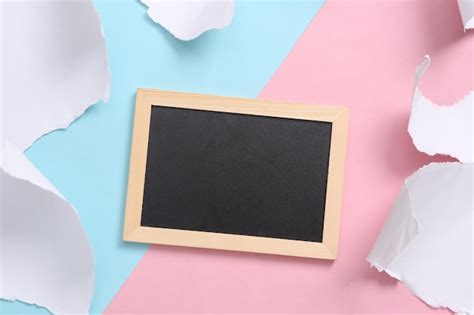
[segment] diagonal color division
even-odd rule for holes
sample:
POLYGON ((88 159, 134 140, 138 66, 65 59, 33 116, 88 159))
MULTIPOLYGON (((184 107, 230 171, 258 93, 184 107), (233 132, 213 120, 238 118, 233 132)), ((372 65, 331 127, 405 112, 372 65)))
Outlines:
MULTIPOLYGON (((407 129, 413 83, 413 72, 425 53, 430 53, 434 62, 421 89, 435 101, 446 104, 452 103, 473 89, 473 32, 464 34, 456 2, 413 0, 409 1, 327 1, 290 54, 259 96, 268 99, 348 106, 351 110, 339 255, 334 263, 303 259, 159 246, 152 246, 107 309, 106 313, 222 313, 226 312, 241 313, 369 313, 428 313, 433 311, 395 280, 385 274, 369 268, 366 258, 404 179, 422 165, 433 159, 416 151, 409 137, 407 129)), ((447 313, 441 309, 436 313, 447 313)))
MULTIPOLYGON (((128 172, 128 164, 135 91, 137 87, 150 87, 164 89, 255 98, 282 62, 321 6, 324 1, 237 1, 232 25, 222 30, 210 31, 190 42, 181 42, 150 20, 146 13, 146 8, 137 1, 116 1, 98 0, 94 3, 100 15, 108 50, 112 82, 110 101, 106 104, 100 103, 90 109, 65 131, 52 133, 38 141, 26 154, 33 162, 77 209, 95 255, 96 275, 96 286, 91 313, 101 314, 147 250, 148 245, 122 242, 123 213, 128 172)), ((1 313, 47 313, 45 310, 24 304, 0 301, 1 313)))

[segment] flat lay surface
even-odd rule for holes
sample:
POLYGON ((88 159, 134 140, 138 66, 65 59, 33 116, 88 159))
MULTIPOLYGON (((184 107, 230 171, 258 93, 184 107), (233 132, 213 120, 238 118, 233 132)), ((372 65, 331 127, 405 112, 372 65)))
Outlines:
MULTIPOLYGON (((146 16, 146 7, 137 1, 117 1, 95 0, 94 5, 100 17, 105 38, 112 81, 110 98, 91 107, 66 130, 53 132, 35 142, 25 154, 76 209, 94 254, 95 272, 95 291, 90 312, 94 314, 211 313, 374 313, 447 314, 448 310, 430 308, 396 280, 370 266, 366 259, 374 242, 405 179, 420 167, 433 161, 454 161, 449 157, 431 157, 416 150, 407 131, 415 69, 426 53, 431 56, 432 64, 420 86, 423 94, 436 103, 444 105, 455 103, 474 88, 474 32, 464 32, 456 1, 435 0, 387 1, 236 1, 232 24, 224 29, 210 31, 189 42, 181 42, 146 16), (341 106, 349 107, 350 115, 338 259, 333 261, 123 242, 122 234, 136 88, 142 87, 279 101, 341 106)), ((17 302, 0 301, 2 312, 16 314, 47 314, 47 310, 17 302)))

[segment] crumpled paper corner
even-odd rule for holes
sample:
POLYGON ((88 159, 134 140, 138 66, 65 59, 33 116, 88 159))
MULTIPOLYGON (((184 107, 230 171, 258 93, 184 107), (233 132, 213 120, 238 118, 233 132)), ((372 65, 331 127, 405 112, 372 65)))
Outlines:
POLYGON ((474 164, 472 163, 473 103, 466 104, 468 98, 449 107, 442 108, 428 100, 418 89, 417 85, 430 63, 429 57, 425 55, 425 60, 417 69, 415 77, 415 87, 409 126, 409 132, 418 150, 432 154, 449 154, 464 162, 432 163, 419 169, 406 180, 378 237, 367 259, 371 265, 397 279, 410 289, 412 293, 433 307, 443 307, 459 313, 473 314, 473 260, 474 164))
POLYGON ((1 17, 1 66, 0 155, 0 242, 2 250, 0 264, 0 299, 19 300, 44 307, 56 314, 88 314, 94 290, 94 268, 93 253, 74 207, 70 204, 26 157, 23 153, 38 138, 58 128, 65 128, 91 105, 101 100, 108 100, 110 81, 105 42, 98 15, 90 0, 80 1, 0 1, 1 17))
POLYGON ((0 212, 0 240, 2 251, 2 258, 0 262, 0 272, 1 276, 0 297, 9 300, 19 300, 46 307, 55 314, 88 314, 94 288, 94 272, 93 255, 86 236, 82 229, 78 215, 75 210, 54 187, 33 165, 16 146, 8 142, 2 147, 2 158, 0 162, 1 202, 2 208, 0 212))
MULTIPOLYGON (((419 227, 412 208, 410 196, 406 183, 405 183, 401 190, 385 223, 380 233, 378 238, 373 247, 371 253, 368 258, 368 262, 379 271, 384 271, 405 248, 419 233, 419 227)), ((400 280, 397 276, 396 278, 400 280)))
POLYGON ((171 1, 167 0, 142 0, 140 1, 148 7, 148 15, 154 22, 159 24, 177 38, 181 40, 188 41, 196 38, 205 32, 214 29, 221 29, 227 27, 232 21, 235 3, 234 0, 194 0, 190 1, 180 0, 171 1))
POLYGON ((404 284, 418 297, 433 307, 446 307, 456 312, 473 313, 472 298, 473 294, 472 281, 473 277, 472 268, 473 239, 472 238, 473 190, 474 164, 450 163, 432 163, 420 169, 407 179, 387 219, 367 260, 380 271, 384 271, 404 284))
POLYGON ((461 16, 463 23, 464 29, 473 29, 474 27, 474 0, 458 0, 458 4, 461 16))

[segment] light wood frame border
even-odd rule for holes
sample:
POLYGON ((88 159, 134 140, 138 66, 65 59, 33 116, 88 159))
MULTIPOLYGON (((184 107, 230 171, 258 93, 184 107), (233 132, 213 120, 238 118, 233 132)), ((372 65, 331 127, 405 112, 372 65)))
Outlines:
POLYGON ((348 110, 343 107, 334 107, 266 101, 262 100, 234 98, 144 89, 137 89, 136 103, 129 172, 128 188, 123 235, 124 240, 128 241, 183 246, 251 252, 326 259, 335 259, 337 255, 339 234, 340 211, 342 198, 344 165, 346 149, 346 142, 348 123, 348 110), (141 217, 144 188, 151 110, 153 105, 200 110, 254 115, 331 122, 332 127, 324 224, 322 243, 314 242, 219 233, 148 227, 141 226, 141 217))

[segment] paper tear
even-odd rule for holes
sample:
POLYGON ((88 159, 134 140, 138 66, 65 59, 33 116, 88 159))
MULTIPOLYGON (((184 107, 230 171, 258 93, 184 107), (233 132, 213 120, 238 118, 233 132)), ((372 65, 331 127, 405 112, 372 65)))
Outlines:
POLYGON ((464 27, 465 31, 467 29, 473 29, 474 27, 474 0, 458 0, 458 4, 460 12, 464 27))
POLYGON ((390 216, 385 223, 367 260, 380 271, 384 271, 399 280, 421 299, 433 307, 446 307, 456 312, 472 313, 473 281, 472 262, 473 244, 472 233, 474 178, 474 164, 450 163, 432 163, 420 169, 407 179, 395 203, 390 216), (417 229, 412 228, 416 225, 417 229))
POLYGON ((432 102, 422 94, 418 87, 418 83, 429 66, 430 60, 429 56, 425 56, 424 62, 417 68, 415 76, 415 85, 408 131, 417 149, 430 155, 440 154, 449 155, 456 158, 461 162, 470 163, 474 162, 474 92, 472 91, 460 101, 450 106, 441 106, 437 105, 432 102))
POLYGON ((7 118, 2 121, 3 137, 23 150, 27 149, 36 139, 53 130, 67 128, 69 124, 84 112, 86 108, 100 100, 107 101, 110 87, 110 76, 107 63, 107 53, 98 15, 90 1, 51 1, 1 1, 2 15, 2 93, 1 98, 3 115, 7 118))
POLYGON ((0 167, 1 193, 0 228, 2 256, 0 263, 0 272, 1 276, 0 297, 10 300, 19 300, 47 307, 52 312, 58 314, 88 314, 94 288, 94 268, 92 251, 80 224, 78 215, 72 206, 60 195, 49 182, 13 144, 6 143, 2 151, 2 159, 0 167))
POLYGON ((165 0, 142 0, 140 1, 148 7, 147 13, 154 22, 159 24, 171 33, 172 35, 181 40, 188 41, 196 38, 208 30, 225 28, 231 23, 234 12, 234 0, 190 0, 192 1, 178 0, 173 1, 165 0))
POLYGON ((460 313, 473 313, 473 273, 472 269, 474 247, 473 242, 474 183, 473 144, 473 114, 472 93, 461 101, 449 107, 441 107, 434 104, 421 94, 417 86, 430 63, 430 57, 425 55, 425 60, 417 69, 415 75, 415 84, 411 115, 408 130, 418 150, 431 154, 449 154, 464 163, 432 163, 421 168, 407 179, 367 259, 371 265, 397 279, 410 289, 415 295, 433 307, 445 307, 460 313))
POLYGON ((58 0, 26 2, 20 1, 0 1, 1 25, 1 60, 0 163, 0 240, 1 246, 0 275, 1 279, 0 298, 16 300, 45 307, 54 313, 63 314, 81 314, 88 313, 94 289, 94 273, 93 254, 74 208, 24 155, 23 151, 41 136, 59 128, 65 128, 91 105, 101 100, 108 100, 110 81, 105 43, 98 16, 91 1, 58 0))

